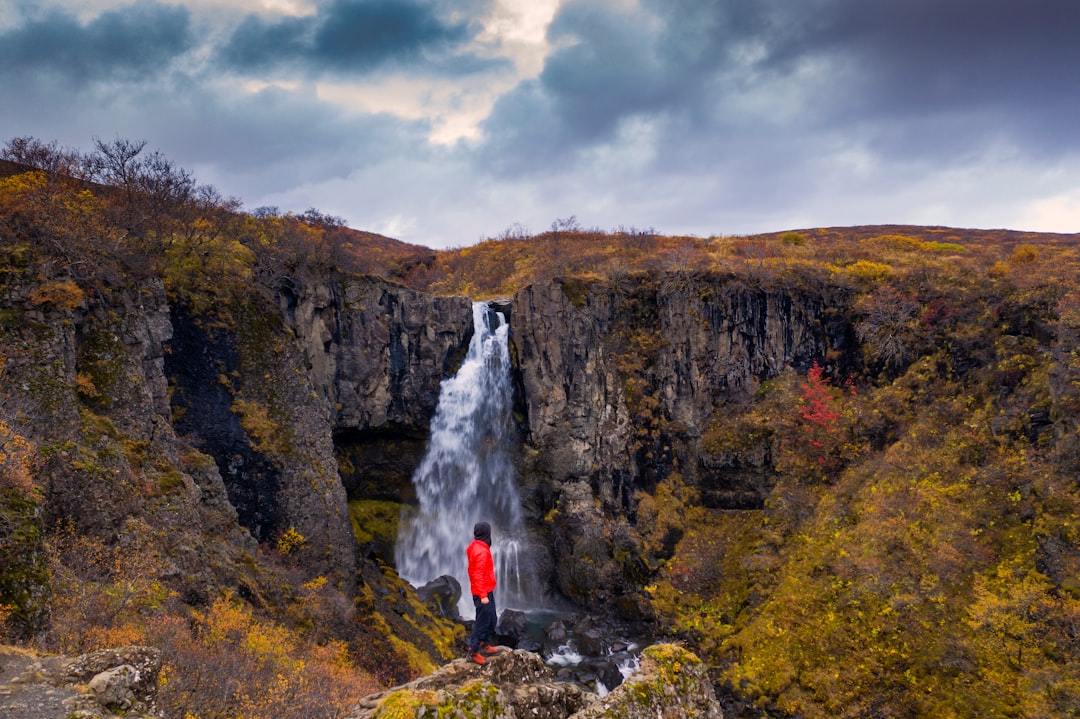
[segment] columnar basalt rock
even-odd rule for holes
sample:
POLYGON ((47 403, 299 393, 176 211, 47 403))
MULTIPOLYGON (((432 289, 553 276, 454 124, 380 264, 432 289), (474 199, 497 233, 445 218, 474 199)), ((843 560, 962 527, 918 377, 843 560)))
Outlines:
POLYGON ((372 278, 358 278, 303 287, 298 294, 282 295, 288 326, 296 333, 316 389, 335 409, 334 428, 368 430, 391 426, 425 429, 437 403, 441 381, 451 373, 467 348, 472 331, 470 299, 463 297, 435 297, 372 278))
POLYGON ((632 453, 636 421, 626 385, 628 375, 637 370, 653 382, 658 414, 690 439, 698 435, 720 403, 746 397, 763 381, 791 365, 804 366, 849 342, 847 326, 831 322, 825 310, 828 298, 816 293, 755 290, 732 278, 642 277, 637 288, 619 288, 603 283, 569 288, 562 280, 530 286, 515 296, 512 330, 525 396, 529 442, 541 452, 544 471, 557 480, 597 475, 609 477, 624 469, 639 475, 647 469, 632 453))
POLYGON ((201 329, 197 318, 177 317, 185 327, 170 359, 182 403, 187 392, 188 411, 199 413, 184 423, 186 430, 202 438, 221 469, 241 522, 261 541, 273 541, 294 529, 296 560, 314 574, 328 572, 349 588, 356 571, 356 553, 347 506, 350 479, 343 484, 335 451, 335 438, 361 444, 372 436, 387 438, 422 436, 438 398, 439 385, 467 344, 471 330, 470 302, 465 298, 435 298, 368 277, 311 283, 280 294, 280 309, 251 307, 235 313, 233 326, 226 331, 201 329), (203 372, 191 371, 200 362, 206 366, 203 372))
POLYGON ((605 601, 623 593, 648 575, 650 561, 633 526, 636 491, 652 492, 656 484, 675 473, 722 507, 755 506, 768 492, 768 452, 763 446, 749 461, 711 455, 702 448, 702 433, 725 403, 746 399, 766 380, 788 367, 804 368, 830 353, 841 356, 853 348, 851 327, 833 307, 844 303, 836 288, 761 290, 731 276, 656 275, 640 274, 614 282, 554 280, 525 288, 515 298, 511 336, 521 380, 529 463, 526 474, 547 516, 559 568, 557 581, 564 594, 583 601, 605 601))

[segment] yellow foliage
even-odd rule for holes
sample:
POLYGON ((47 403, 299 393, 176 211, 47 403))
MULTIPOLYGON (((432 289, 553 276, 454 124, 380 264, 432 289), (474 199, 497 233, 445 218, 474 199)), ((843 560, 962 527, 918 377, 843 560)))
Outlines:
POLYGON ((856 279, 869 282, 879 282, 887 279, 893 269, 887 264, 864 260, 860 260, 847 266, 845 270, 847 274, 856 279))
POLYGON ((1039 249, 1030 244, 1022 244, 1015 248, 1008 260, 1013 264, 1021 265, 1033 263, 1039 256, 1039 249))
POLYGON ((326 577, 321 575, 301 585, 304 590, 316 592, 323 588, 327 583, 328 581, 326 577))
POLYGON ((236 399, 231 406, 232 411, 240 416, 240 424, 251 440, 255 449, 262 453, 274 456, 280 456, 285 454, 290 450, 290 445, 280 424, 272 418, 266 406, 257 402, 240 399, 236 399))
POLYGON ((101 396, 101 393, 95 385, 92 378, 87 373, 79 372, 76 376, 76 389, 79 394, 88 398, 97 398, 101 396))
POLYGON ((62 280, 43 283, 30 292, 28 298, 36 305, 51 305, 60 311, 71 311, 83 305, 85 297, 83 290, 72 280, 62 280))
POLYGON ((306 543, 306 538, 293 527, 291 527, 282 533, 275 543, 276 550, 283 555, 287 556, 295 551, 302 548, 306 543))

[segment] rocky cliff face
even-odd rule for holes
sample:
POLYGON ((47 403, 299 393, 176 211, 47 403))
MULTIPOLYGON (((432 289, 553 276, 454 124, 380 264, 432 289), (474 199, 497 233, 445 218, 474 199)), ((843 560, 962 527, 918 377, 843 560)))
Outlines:
POLYGON ((4 325, 0 340, 3 382, 0 394, 0 419, 34 445, 41 463, 36 472, 45 497, 37 514, 41 529, 50 530, 61 524, 77 532, 135 545, 160 541, 161 571, 187 598, 199 602, 215 584, 234 578, 237 556, 254 549, 254 541, 237 525, 235 508, 227 501, 226 487, 212 460, 178 437, 171 420, 164 356, 172 331, 164 290, 158 282, 139 288, 117 289, 106 296, 63 303, 39 301, 31 286, 9 285, 3 309, 4 325))
MULTIPOLYGON (((191 601, 205 601, 215 584, 235 582, 241 555, 254 553, 257 541, 273 544, 288 534, 293 561, 311 575, 328 574, 345 590, 355 587, 358 560, 347 506, 348 494, 375 486, 398 499, 422 450, 427 424, 438 398, 439 384, 465 350, 472 332, 470 302, 464 298, 435 298, 373 279, 319 283, 279 297, 280 306, 248 304, 195 315, 182 306, 170 306, 160 282, 57 302, 41 300, 35 285, 8 284, 2 310, 0 419, 32 443, 46 463, 36 474, 46 479, 44 512, 26 514, 25 520, 45 529, 63 520, 79 532, 121 541, 139 541, 151 531, 167 559, 165 572, 191 601), (358 462, 343 484, 336 453, 369 453, 387 437, 406 442, 408 450, 395 457, 392 471, 358 462)), ((38 563, 26 570, 38 576, 39 547, 26 545, 38 563)))
POLYGON ((636 492, 653 492, 658 483, 675 474, 699 490, 705 501, 721 508, 758 507, 768 490, 769 462, 767 445, 752 459, 710 455, 702 446, 702 433, 726 404, 746 399, 762 382, 789 366, 804 368, 827 355, 839 358, 854 350, 851 327, 837 309, 844 301, 834 290, 798 288, 786 290, 759 290, 734 277, 675 275, 640 275, 612 283, 557 280, 529 287, 515 296, 512 334, 520 375, 530 461, 526 474, 539 512, 546 514, 556 555, 557 583, 565 594, 585 602, 605 601, 630 592, 648 576, 652 559, 640 536, 648 527, 635 527, 636 492))
POLYGON ((465 297, 435 297, 376 280, 361 278, 344 282, 320 284, 282 295, 281 303, 286 325, 296 336, 314 391, 330 411, 330 427, 343 468, 342 476, 350 496, 398 501, 412 497, 411 476, 424 450, 429 423, 437 403, 441 382, 460 364, 472 335, 471 302, 465 297))
MULTIPOLYGON (((412 501, 410 477, 421 458, 442 380, 455 371, 472 334, 470 300, 435 297, 373 279, 327 279, 278 293, 274 302, 232 307, 217 317, 168 306, 161 285, 114 293, 65 310, 14 296, 7 305, 20 315, 4 336, 5 370, 4 417, 16 418, 49 458, 48 519, 70 518, 84 531, 118 537, 133 516, 177 532, 170 551, 175 576, 184 577, 194 597, 210 582, 205 567, 229 567, 230 557, 288 536, 293 558, 311 574, 330 574, 344 590, 354 587, 359 560, 347 509, 350 498, 412 501), (218 547, 207 546, 207 536, 227 540, 218 547)), ((757 507, 769 489, 769 448, 738 457, 709 454, 701 437, 727 403, 740 401, 787 366, 803 367, 827 355, 840 361, 854 349, 841 295, 823 288, 758 289, 734 277, 674 274, 625 276, 612 283, 556 279, 525 288, 507 305, 518 392, 523 492, 532 529, 553 556, 549 572, 558 591, 589 604, 612 602, 633 619, 648 615, 647 603, 636 598, 662 552, 639 502, 672 476, 694 488, 712 507, 757 507)))
POLYGON ((279 296, 279 308, 248 307, 235 314, 230 328, 216 328, 178 311, 173 315, 177 331, 166 366, 177 387, 173 402, 185 410, 178 423, 216 460, 243 525, 259 540, 273 542, 291 529, 301 536, 296 559, 313 572, 329 572, 350 584, 356 569, 355 545, 347 508, 348 494, 367 497, 381 493, 396 499, 408 494, 408 481, 422 451, 427 423, 437 404, 439 384, 467 345, 472 330, 470 304, 466 298, 438 298, 364 278, 306 286, 279 296), (407 445, 391 471, 364 460, 390 438, 407 445), (342 474, 336 453, 351 460, 342 474))

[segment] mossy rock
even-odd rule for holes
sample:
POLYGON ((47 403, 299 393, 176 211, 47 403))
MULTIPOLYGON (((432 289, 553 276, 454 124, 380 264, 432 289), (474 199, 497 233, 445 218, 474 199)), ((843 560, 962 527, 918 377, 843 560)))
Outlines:
POLYGON ((394 559, 394 548, 397 537, 402 504, 395 502, 380 500, 350 500, 349 511, 353 533, 362 555, 378 559, 386 563, 392 563, 394 559))
POLYGON ((15 635, 30 635, 40 630, 46 622, 51 591, 42 538, 40 513, 37 502, 15 490, 0 491, 0 606, 6 610, 5 622, 15 635))
POLYGON ((413 719, 418 716, 418 712, 425 707, 438 705, 441 698, 438 693, 430 691, 408 690, 399 690, 391 692, 384 697, 373 715, 371 719, 413 719))
POLYGON ((631 678, 596 705, 574 715, 574 719, 643 719, 660 716, 698 717, 702 719, 720 719, 722 715, 705 665, 695 654, 676 644, 660 644, 647 647, 642 654, 641 668, 631 678))
POLYGON ((375 541, 385 542, 392 546, 396 541, 401 508, 400 503, 380 500, 350 500, 349 505, 349 511, 354 535, 358 543, 362 545, 375 541))
POLYGON ((469 719, 496 719, 507 715, 508 707, 499 689, 491 683, 481 680, 473 680, 452 692, 405 689, 390 692, 380 702, 371 719, 442 719, 446 717, 465 717, 469 719))

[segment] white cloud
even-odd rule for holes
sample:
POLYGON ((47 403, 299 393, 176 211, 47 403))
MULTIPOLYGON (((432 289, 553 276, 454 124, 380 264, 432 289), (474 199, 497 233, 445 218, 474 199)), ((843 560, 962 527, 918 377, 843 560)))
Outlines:
POLYGON ((1021 229, 1044 232, 1080 233, 1080 186, 1071 190, 1030 202, 1020 217, 1017 227, 1021 229))
POLYGON ((511 59, 517 68, 521 78, 532 77, 539 73, 550 50, 547 40, 547 30, 559 8, 560 0, 497 0, 493 6, 491 15, 483 20, 484 32, 477 38, 482 44, 496 47, 502 55, 511 59))

